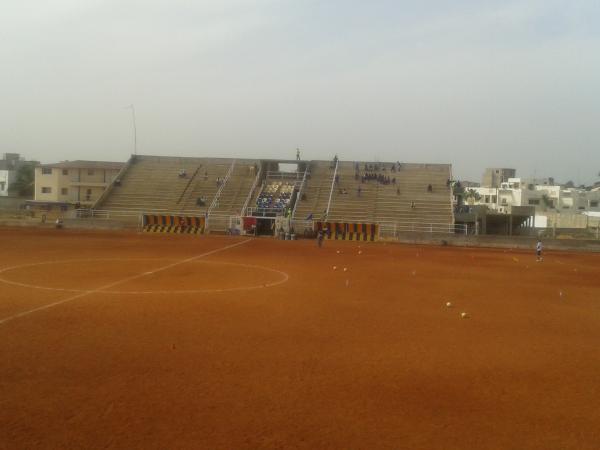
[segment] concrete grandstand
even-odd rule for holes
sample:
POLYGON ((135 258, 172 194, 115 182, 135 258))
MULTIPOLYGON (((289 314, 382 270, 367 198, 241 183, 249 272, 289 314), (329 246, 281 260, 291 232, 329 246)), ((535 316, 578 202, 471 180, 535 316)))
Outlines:
POLYGON ((131 157, 114 181, 92 208, 92 213, 97 216, 128 217, 133 221, 142 214, 164 214, 206 217, 210 231, 229 231, 234 222, 240 225, 244 217, 253 217, 259 221, 273 221, 283 217, 309 228, 312 221, 380 224, 382 230, 455 233, 450 180, 452 167, 447 164, 420 164, 381 162, 341 161, 314 161, 173 157, 137 155, 131 157))

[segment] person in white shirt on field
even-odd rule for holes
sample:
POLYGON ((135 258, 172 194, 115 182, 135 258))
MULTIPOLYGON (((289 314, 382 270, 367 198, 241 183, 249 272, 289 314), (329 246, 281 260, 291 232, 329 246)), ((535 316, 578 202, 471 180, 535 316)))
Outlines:
POLYGON ((542 253, 543 249, 543 246, 541 240, 538 240, 536 246, 536 262, 540 262, 543 261, 542 253))

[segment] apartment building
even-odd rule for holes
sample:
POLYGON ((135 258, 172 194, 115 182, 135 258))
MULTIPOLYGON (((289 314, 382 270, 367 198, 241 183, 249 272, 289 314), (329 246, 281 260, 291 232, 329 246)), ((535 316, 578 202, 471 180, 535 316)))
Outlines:
POLYGON ((52 164, 44 164, 35 168, 35 202, 42 203, 79 204, 83 206, 90 206, 99 198, 102 193, 116 177, 125 163, 120 162, 88 161, 78 160, 74 161, 68 161, 52 164))

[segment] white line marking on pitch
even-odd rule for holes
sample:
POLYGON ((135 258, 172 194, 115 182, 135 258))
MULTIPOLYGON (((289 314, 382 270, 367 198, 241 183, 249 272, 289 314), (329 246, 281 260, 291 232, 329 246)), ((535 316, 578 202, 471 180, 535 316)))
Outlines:
POLYGON ((101 292, 105 289, 109 289, 116 286, 142 277, 169 269, 213 254, 251 242, 251 240, 245 240, 227 246, 206 252, 180 261, 175 262, 152 271, 128 277, 108 284, 92 290, 86 291, 59 301, 19 313, 0 320, 0 325, 3 325, 11 321, 31 314, 36 312, 41 311, 76 300, 91 294, 101 292))
MULTIPOLYGON (((101 292, 107 294, 132 295, 155 294, 187 294, 216 293, 257 289, 273 287, 284 283, 289 280, 289 275, 285 272, 275 269, 254 265, 226 262, 214 262, 217 264, 254 269, 258 269, 280 275, 282 279, 264 284, 226 288, 170 290, 134 291, 118 291, 101 289, 101 292)), ((25 268, 47 265, 65 263, 80 263, 82 262, 93 263, 101 261, 111 262, 116 261, 122 262, 129 261, 152 261, 161 260, 157 258, 102 258, 96 260, 92 259, 72 260, 58 260, 13 266, 2 269, 0 269, 0 275, 5 272, 25 268)), ((95 289, 78 289, 54 287, 43 286, 18 282, 6 279, 0 276, 0 282, 7 284, 25 288, 53 291, 68 292, 75 294, 90 293, 95 289)), ((211 261, 203 261, 197 260, 196 262, 207 264, 211 264, 211 261)), ((143 274, 150 275, 155 272, 150 271, 143 274)))

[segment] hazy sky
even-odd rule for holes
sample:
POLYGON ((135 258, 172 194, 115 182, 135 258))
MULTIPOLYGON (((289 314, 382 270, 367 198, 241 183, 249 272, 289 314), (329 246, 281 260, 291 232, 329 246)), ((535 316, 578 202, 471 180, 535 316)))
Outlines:
POLYGON ((131 111, 123 107, 136 104, 139 154, 218 156, 294 157, 298 145, 306 158, 369 159, 452 163, 457 177, 479 180, 485 166, 514 166, 520 175, 554 176, 559 180, 594 181, 600 168, 600 2, 596 0, 501 0, 331 0, 222 0, 216 1, 155 0, 1 0, 0 5, 0 153, 13 151, 47 162, 69 159, 125 160, 133 150, 131 111))

